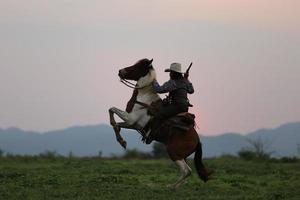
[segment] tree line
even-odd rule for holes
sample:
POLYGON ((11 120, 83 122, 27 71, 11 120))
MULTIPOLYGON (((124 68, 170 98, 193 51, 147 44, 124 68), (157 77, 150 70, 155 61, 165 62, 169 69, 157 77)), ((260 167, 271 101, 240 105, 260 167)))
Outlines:
MULTIPOLYGON (((271 142, 266 140, 264 140, 260 137, 254 139, 247 139, 249 146, 243 148, 237 153, 236 157, 246 160, 259 160, 257 161, 265 160, 269 160, 276 159, 271 155, 275 152, 270 150, 271 142)), ((164 145, 155 141, 152 147, 152 152, 143 152, 136 149, 129 149, 125 151, 123 155, 111 155, 110 158, 137 159, 151 159, 164 158, 168 158, 168 154, 164 145)), ((50 158, 67 157, 72 158, 76 156, 71 150, 67 156, 63 156, 55 151, 47 150, 37 155, 31 157, 50 158)), ((300 157, 300 144, 297 144, 298 157, 283 157, 279 159, 292 162, 294 161, 298 161, 300 157)), ((0 157, 20 157, 20 155, 15 155, 11 153, 7 152, 0 148, 0 157)), ((100 150, 97 155, 91 157, 102 158, 102 151, 100 150)), ((232 155, 222 155, 225 156, 230 156, 235 157, 232 155)))

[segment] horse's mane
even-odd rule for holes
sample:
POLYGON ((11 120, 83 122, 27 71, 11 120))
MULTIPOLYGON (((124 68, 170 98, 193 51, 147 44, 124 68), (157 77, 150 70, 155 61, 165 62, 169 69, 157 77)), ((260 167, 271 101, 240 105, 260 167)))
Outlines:
POLYGON ((149 69, 149 73, 147 73, 147 75, 143 77, 140 78, 137 82, 137 86, 140 87, 144 87, 149 85, 154 81, 152 80, 156 79, 156 73, 154 69, 153 67, 153 69, 149 69))

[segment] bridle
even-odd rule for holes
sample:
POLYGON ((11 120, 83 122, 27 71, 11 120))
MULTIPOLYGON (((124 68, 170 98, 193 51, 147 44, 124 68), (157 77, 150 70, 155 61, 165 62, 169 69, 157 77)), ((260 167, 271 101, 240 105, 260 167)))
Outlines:
POLYGON ((138 87, 138 85, 130 82, 130 81, 127 80, 123 78, 121 78, 120 81, 122 83, 126 86, 133 89, 142 89, 152 84, 152 82, 149 83, 151 84, 142 87, 138 87))

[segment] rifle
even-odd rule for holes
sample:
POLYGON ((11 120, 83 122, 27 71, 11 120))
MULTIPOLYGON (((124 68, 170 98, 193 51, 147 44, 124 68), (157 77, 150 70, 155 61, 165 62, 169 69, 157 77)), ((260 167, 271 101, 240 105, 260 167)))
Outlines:
POLYGON ((189 75, 189 71, 193 63, 191 62, 188 68, 184 74, 184 78, 188 79, 189 75))

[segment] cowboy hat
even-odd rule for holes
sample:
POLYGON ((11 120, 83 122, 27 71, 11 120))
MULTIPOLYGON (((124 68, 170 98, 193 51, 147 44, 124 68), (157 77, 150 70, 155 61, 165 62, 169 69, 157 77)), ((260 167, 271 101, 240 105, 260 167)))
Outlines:
POLYGON ((181 64, 179 63, 172 63, 170 66, 170 68, 165 70, 165 72, 168 72, 173 71, 179 73, 185 73, 181 71, 181 64))

